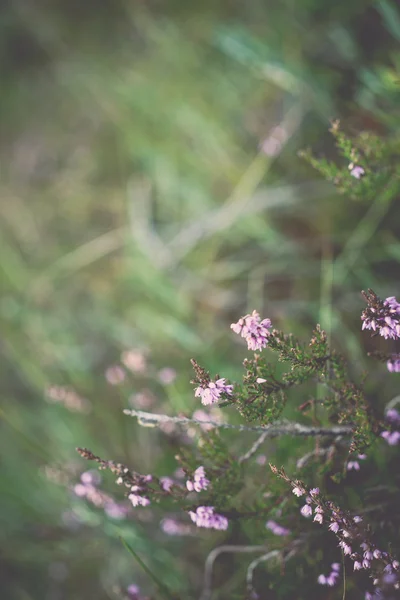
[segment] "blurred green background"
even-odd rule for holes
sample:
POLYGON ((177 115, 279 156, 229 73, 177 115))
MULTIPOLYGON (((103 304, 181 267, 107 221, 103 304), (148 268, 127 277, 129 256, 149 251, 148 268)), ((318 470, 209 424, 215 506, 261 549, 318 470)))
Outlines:
MULTIPOLYGON (((73 492, 86 466, 74 450, 83 445, 104 457, 119 460, 140 471, 172 476, 178 466, 174 458, 181 433, 142 428, 121 413, 125 406, 190 415, 198 406, 190 384, 192 356, 214 373, 240 380, 244 348, 229 331, 229 324, 254 307, 280 327, 306 337, 316 321, 328 330, 335 345, 352 356, 354 370, 360 374, 367 365, 359 327, 360 289, 372 287, 383 297, 397 293, 393 281, 398 274, 400 218, 392 203, 369 213, 371 200, 355 202, 340 194, 296 154, 301 148, 312 147, 316 154, 336 157, 328 123, 336 117, 351 134, 368 128, 384 136, 399 133, 400 12, 396 2, 295 0, 207 1, 201 3, 101 0, 7 1, 0 8, 1 89, 0 318, 1 437, 0 558, 1 598, 13 600, 124 599, 126 587, 137 582, 150 597, 156 588, 118 541, 122 535, 176 594, 198 598, 205 554, 223 537, 208 535, 199 546, 191 535, 171 536, 160 529, 161 511, 111 515, 73 492)), ((124 506, 122 490, 113 486, 113 478, 105 474, 101 486, 124 506)), ((234 597, 232 586, 218 597, 234 597)))

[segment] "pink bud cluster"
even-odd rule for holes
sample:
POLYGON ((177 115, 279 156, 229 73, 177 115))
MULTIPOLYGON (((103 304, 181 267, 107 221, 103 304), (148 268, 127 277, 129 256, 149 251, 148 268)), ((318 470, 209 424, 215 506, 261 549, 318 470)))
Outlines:
POLYGON ((400 354, 393 354, 389 360, 387 362, 387 368, 389 372, 395 373, 399 373, 400 371, 400 354))
MULTIPOLYGON (((328 529, 334 533, 339 540, 339 546, 342 550, 344 555, 349 557, 353 562, 353 570, 372 570, 396 575, 396 582, 400 581, 397 576, 400 566, 399 562, 391 557, 389 553, 382 551, 366 538, 362 517, 357 515, 353 517, 340 509, 331 502, 324 499, 317 488, 312 488, 306 498, 306 504, 299 510, 304 517, 310 517, 314 514, 313 520, 320 524, 329 523, 328 529)), ((292 482, 292 492, 299 497, 307 493, 300 481, 292 482)), ((327 576, 321 575, 318 582, 329 585, 327 576)))
POLYGON ((128 497, 134 507, 140 506, 147 507, 150 503, 150 499, 147 497, 146 492, 147 484, 151 482, 153 478, 151 474, 137 477, 137 483, 132 484, 128 481, 124 481, 124 478, 121 476, 117 478, 116 483, 120 485, 125 484, 125 486, 130 488, 130 492, 128 497))
POLYGON ((352 458, 354 459, 348 461, 346 467, 348 471, 355 470, 355 471, 359 471, 360 469, 360 465, 359 461, 365 460, 368 457, 364 454, 358 454, 356 458, 352 458))
POLYGON ((207 489, 210 482, 205 475, 205 470, 203 466, 199 466, 195 471, 193 477, 193 481, 187 480, 186 484, 187 490, 192 491, 199 492, 207 489))
POLYGON ((280 525, 273 520, 268 520, 266 523, 266 528, 270 530, 274 535, 281 536, 287 536, 291 534, 290 530, 280 525))
POLYGON ((396 409, 392 408, 386 412, 385 418, 388 423, 390 427, 390 430, 386 430, 381 433, 381 437, 390 445, 398 445, 400 442, 400 413, 396 409))
POLYGON ((98 489, 98 485, 101 481, 101 477, 99 473, 95 471, 85 471, 80 478, 80 483, 76 484, 73 488, 75 495, 81 498, 85 498, 90 503, 99 508, 103 508, 105 513, 111 518, 118 519, 122 519, 126 517, 127 511, 127 507, 122 504, 118 503, 109 495, 98 489))
POLYGON ((326 585, 330 587, 331 587, 335 586, 338 582, 340 575, 340 564, 338 563, 332 563, 331 568, 331 572, 330 574, 326 576, 322 574, 318 576, 318 583, 321 585, 326 585))
POLYGON ((198 527, 209 528, 207 529, 226 530, 228 527, 228 519, 222 515, 215 512, 214 507, 208 506, 198 506, 195 512, 189 511, 190 518, 198 527))
POLYGON ((271 322, 268 318, 261 320, 259 313, 254 310, 252 314, 248 314, 240 318, 238 322, 231 324, 231 328, 236 334, 240 334, 246 341, 249 349, 254 351, 261 350, 267 346, 270 334, 269 330, 272 326, 271 322))
POLYGON ((232 395, 233 389, 233 385, 227 385, 225 382, 225 378, 221 378, 216 381, 211 381, 206 385, 202 386, 198 386, 195 391, 195 397, 201 397, 201 401, 203 405, 209 405, 215 403, 220 399, 221 395, 225 394, 229 396, 232 395))
POLYGON ((394 296, 386 298, 383 302, 374 297, 370 300, 370 304, 362 313, 361 318, 363 322, 362 326, 362 330, 366 329, 371 330, 379 334, 386 339, 400 339, 400 305, 394 296))

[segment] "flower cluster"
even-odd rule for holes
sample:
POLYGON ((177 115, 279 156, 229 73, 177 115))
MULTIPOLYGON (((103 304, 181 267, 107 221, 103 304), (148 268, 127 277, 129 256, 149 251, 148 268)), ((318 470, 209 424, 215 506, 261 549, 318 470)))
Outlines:
POLYGON ((361 318, 363 322, 362 329, 372 330, 386 339, 400 339, 400 305, 394 296, 387 298, 382 302, 376 294, 371 290, 367 292, 362 292, 369 306, 362 312, 361 318))
POLYGON ((192 491, 199 492, 207 489, 210 482, 205 475, 205 470, 203 466, 199 466, 194 472, 193 481, 187 480, 186 484, 187 490, 192 491))
POLYGON ((200 386, 196 388, 195 393, 195 397, 201 397, 201 401, 203 405, 209 405, 218 402, 222 394, 231 395, 233 390, 233 385, 227 385, 225 382, 225 378, 221 378, 214 382, 210 381, 206 386, 200 386))
POLYGON ((230 325, 231 329, 236 333, 241 335, 246 341, 249 349, 254 351, 261 350, 267 346, 270 334, 269 330, 272 326, 271 322, 268 318, 261 320, 259 313, 255 309, 252 314, 248 314, 240 318, 238 322, 230 325))
POLYGON ((340 576, 340 564, 338 563, 332 563, 331 568, 331 572, 330 574, 326 576, 322 574, 318 576, 318 583, 321 585, 326 585, 332 587, 336 585, 340 576))
POLYGON ((174 519, 169 517, 162 520, 160 526, 164 533, 171 536, 175 536, 190 535, 192 532, 192 526, 187 524, 182 523, 174 519))
MULTIPOLYGON (((312 516, 312 505, 314 505, 314 521, 320 524, 329 523, 328 529, 334 533, 339 541, 339 546, 342 550, 344 555, 348 556, 353 562, 353 570, 366 570, 375 575, 387 574, 394 575, 393 582, 393 587, 397 588, 400 584, 398 573, 400 568, 400 563, 387 552, 380 550, 366 535, 367 528, 363 526, 363 520, 361 516, 352 516, 338 507, 332 502, 324 498, 320 492, 319 488, 312 488, 307 494, 306 505, 302 507, 301 512, 304 516, 312 516)), ((279 469, 270 464, 272 472, 292 485, 292 492, 297 496, 301 496, 307 493, 305 485, 298 480, 293 481, 288 477, 283 469, 279 469)), ((374 581, 379 582, 376 576, 374 581)))
POLYGON ((220 530, 226 530, 228 527, 228 519, 222 515, 214 512, 214 507, 208 506, 198 506, 195 512, 189 511, 190 519, 199 527, 220 530))
POLYGON ((353 470, 359 471, 360 470, 360 466, 359 462, 360 460, 364 460, 367 458, 366 454, 358 454, 356 457, 351 460, 348 461, 346 467, 348 471, 353 470))
POLYGON ((390 430, 386 430, 381 433, 381 437, 384 438, 387 443, 392 446, 400 444, 400 413, 396 409, 392 408, 386 412, 385 418, 390 426, 390 430))
POLYGON ((400 371, 400 354, 393 354, 389 360, 387 362, 387 367, 388 371, 394 373, 392 372, 399 373, 400 371))
POLYGON ((354 165, 354 163, 350 163, 348 167, 350 172, 351 176, 357 179, 361 179, 365 174, 365 172, 364 168, 359 165, 354 165))
POLYGON ((125 519, 127 512, 127 507, 122 504, 118 503, 109 495, 98 489, 98 485, 101 481, 101 477, 99 473, 95 471, 85 471, 80 478, 80 483, 78 483, 72 488, 75 495, 81 498, 85 498, 90 503, 99 508, 103 508, 105 513, 111 518, 118 519, 125 519))
POLYGON ((268 520, 266 523, 266 528, 270 530, 274 535, 281 536, 287 536, 291 534, 291 531, 272 520, 268 520))

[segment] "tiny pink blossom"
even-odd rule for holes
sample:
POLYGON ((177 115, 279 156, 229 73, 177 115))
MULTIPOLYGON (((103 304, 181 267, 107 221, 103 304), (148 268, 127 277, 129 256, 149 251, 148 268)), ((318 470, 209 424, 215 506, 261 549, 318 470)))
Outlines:
POLYGON ((147 498, 135 493, 131 493, 128 497, 134 507, 141 506, 145 507, 149 505, 151 501, 147 498))
POLYGON ((312 507, 307 504, 305 504, 300 510, 300 511, 303 516, 307 518, 311 516, 312 514, 312 507))
POLYGON ((299 497, 305 494, 305 490, 302 488, 298 486, 294 486, 292 490, 293 494, 299 497))

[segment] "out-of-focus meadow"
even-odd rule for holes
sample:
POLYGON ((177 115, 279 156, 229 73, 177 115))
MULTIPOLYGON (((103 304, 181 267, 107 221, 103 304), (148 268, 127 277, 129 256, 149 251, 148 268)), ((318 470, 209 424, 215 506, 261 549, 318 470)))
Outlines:
MULTIPOLYGON (((240 378, 244 350, 228 326, 253 307, 279 327, 305 337, 317 321, 328 330, 334 344, 352 357, 352 368, 359 376, 368 364, 360 330, 361 289, 371 287, 384 297, 398 292, 399 215, 391 203, 380 204, 379 198, 355 202, 338 192, 296 154, 305 147, 338 160, 329 131, 329 120, 337 117, 351 134, 366 129, 389 136, 399 131, 400 12, 393 1, 231 1, 192 3, 172 2, 66 1, 28 3, 10 0, 0 7, 1 86, 0 323, 1 382, 0 581, 4 600, 123 599, 127 585, 137 582, 149 597, 154 585, 121 544, 121 535, 173 592, 194 599, 200 588, 204 559, 217 538, 168 535, 159 523, 165 515, 159 508, 151 513, 129 510, 111 475, 104 475, 100 488, 116 502, 87 501, 76 486, 87 467, 74 449, 84 445, 103 457, 122 461, 142 473, 175 474, 178 432, 143 428, 121 411, 130 407, 159 412, 192 414, 199 406, 192 392, 190 358, 231 379, 240 378)), ((234 573, 241 560, 232 557, 220 574, 221 598, 239 597, 243 572, 234 573)), ((395 385, 382 379, 379 390, 395 385)), ((283 451, 290 456, 290 440, 283 451)))

